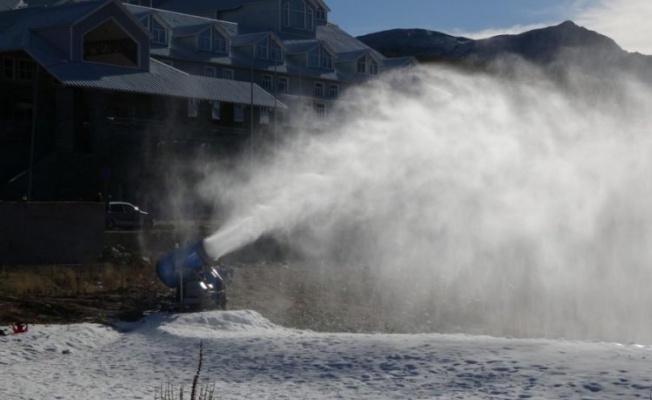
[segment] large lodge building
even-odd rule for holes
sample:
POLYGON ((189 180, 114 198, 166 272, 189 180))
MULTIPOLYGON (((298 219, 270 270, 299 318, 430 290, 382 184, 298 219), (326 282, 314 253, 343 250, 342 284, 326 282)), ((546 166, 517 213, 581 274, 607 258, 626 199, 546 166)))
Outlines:
POLYGON ((387 70, 413 65, 414 58, 386 58, 328 21, 329 7, 321 0, 150 0, 144 1, 0 0, 0 200, 88 200, 99 194, 145 202, 184 160, 199 154, 214 159, 231 157, 246 148, 252 158, 263 145, 295 127, 318 124, 348 88, 366 81, 387 70))

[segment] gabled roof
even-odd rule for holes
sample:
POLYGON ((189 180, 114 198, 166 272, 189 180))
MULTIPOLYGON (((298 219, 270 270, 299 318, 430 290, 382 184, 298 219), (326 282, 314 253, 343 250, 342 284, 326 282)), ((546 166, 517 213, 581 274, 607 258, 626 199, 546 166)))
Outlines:
MULTIPOLYGON (((258 106, 274 107, 279 106, 278 101, 270 94, 257 85, 245 82, 191 75, 164 64, 154 59, 150 59, 149 71, 126 67, 99 63, 71 61, 67 54, 53 46, 38 34, 39 30, 55 27, 73 26, 96 10, 113 2, 110 0, 101 2, 91 1, 54 7, 30 7, 12 11, 0 12, 0 51, 8 51, 23 50, 33 58, 35 62, 62 84, 66 86, 187 98, 193 98, 243 104, 249 104, 253 93, 253 103, 258 106)), ((134 18, 129 12, 125 11, 129 18, 134 18)), ((141 30, 143 25, 138 25, 141 30)))
MULTIPOLYGON (((356 62, 361 58, 365 56, 372 56, 372 53, 368 50, 358 50, 354 51, 345 53, 339 53, 337 58, 337 62, 356 62)), ((378 61, 380 61, 376 57, 372 57, 378 61)))
POLYGON ((385 58, 383 61, 383 67, 386 69, 390 69, 401 68, 406 67, 412 64, 419 63, 415 56, 407 56, 405 57, 397 57, 385 58))
POLYGON ((231 43, 233 47, 238 47, 251 46, 256 44, 262 40, 266 39, 270 34, 270 32, 260 32, 254 33, 249 34, 239 35, 233 38, 231 43))
POLYGON ((125 8, 133 14, 138 19, 142 19, 147 16, 154 15, 173 31, 173 37, 180 37, 196 35, 210 26, 215 26, 223 33, 229 36, 233 36, 238 34, 238 25, 231 22, 223 21, 170 11, 166 10, 156 9, 140 6, 125 4, 125 8))
POLYGON ((339 58, 340 54, 353 54, 356 52, 361 53, 371 53, 376 59, 381 60, 385 58, 383 55, 352 36, 339 28, 336 24, 330 24, 321 25, 316 27, 316 38, 326 44, 339 58))
POLYGON ((315 39, 292 39, 288 40, 282 40, 287 50, 288 54, 299 54, 306 53, 311 50, 322 45, 319 41, 315 39))
POLYGON ((0 50, 4 51, 21 49, 29 39, 32 31, 44 30, 48 28, 61 26, 72 25, 89 14, 91 12, 104 6, 107 2, 83 2, 57 7, 31 7, 8 11, 0 12, 0 50))
POLYGON ((271 107, 277 106, 286 107, 280 103, 270 94, 257 85, 246 82, 213 78, 188 74, 154 59, 150 59, 150 71, 144 71, 106 64, 82 62, 72 62, 61 59, 49 49, 43 49, 47 44, 41 39, 42 43, 32 48, 29 53, 40 65, 65 86, 136 93, 208 100, 240 104, 251 104, 251 95, 253 89, 253 105, 271 107))
MULTIPOLYGON (((30 37, 39 34, 39 32, 54 28, 72 26, 82 21, 94 12, 113 3, 120 8, 124 6, 120 3, 112 0, 98 1, 77 1, 61 0, 70 2, 50 7, 46 6, 34 6, 13 10, 0 12, 0 51, 19 50, 29 45, 30 37)), ((134 22, 135 26, 145 32, 147 31, 130 13, 124 10, 124 14, 134 22)))

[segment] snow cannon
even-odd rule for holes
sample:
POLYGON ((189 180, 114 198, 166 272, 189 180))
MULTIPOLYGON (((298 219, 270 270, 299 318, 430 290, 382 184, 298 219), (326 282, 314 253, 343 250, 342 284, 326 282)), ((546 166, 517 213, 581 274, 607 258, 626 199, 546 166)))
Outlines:
POLYGON ((172 309, 180 309, 199 310, 219 308, 225 310, 227 301, 226 290, 233 276, 233 268, 222 265, 218 270, 212 267, 218 264, 217 260, 208 254, 204 245, 204 241, 200 241, 169 254, 159 260, 156 265, 156 271, 161 282, 170 288, 176 290, 176 298, 177 304, 172 306, 172 309))
POLYGON ((181 282, 190 282, 198 280, 198 276, 205 266, 216 264, 216 260, 210 257, 206 252, 203 241, 200 241, 194 244, 178 250, 160 259, 156 265, 156 271, 161 282, 170 288, 178 288, 181 282))

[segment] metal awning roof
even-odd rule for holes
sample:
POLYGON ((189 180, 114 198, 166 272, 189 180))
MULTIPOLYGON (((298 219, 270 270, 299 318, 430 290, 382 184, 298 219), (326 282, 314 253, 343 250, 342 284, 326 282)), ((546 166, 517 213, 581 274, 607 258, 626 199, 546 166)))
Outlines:
POLYGON ((72 62, 58 57, 48 48, 43 48, 35 43, 39 39, 33 38, 32 42, 26 50, 40 65, 64 85, 73 87, 147 94, 176 97, 190 98, 239 104, 254 104, 254 106, 287 108, 284 104, 280 104, 276 98, 258 85, 249 82, 221 79, 188 74, 154 59, 150 59, 150 70, 147 71, 105 64, 86 62, 72 62))

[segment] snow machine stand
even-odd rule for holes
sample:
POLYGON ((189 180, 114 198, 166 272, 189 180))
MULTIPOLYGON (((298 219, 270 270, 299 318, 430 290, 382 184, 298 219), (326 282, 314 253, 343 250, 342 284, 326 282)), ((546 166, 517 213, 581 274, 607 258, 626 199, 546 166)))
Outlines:
POLYGON ((177 308, 187 310, 226 309, 226 290, 233 276, 233 269, 225 266, 218 266, 219 262, 208 255, 205 250, 203 240, 194 244, 178 250, 163 257, 156 263, 156 272, 162 283, 168 287, 176 290, 176 302, 177 308))

